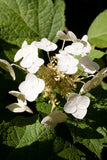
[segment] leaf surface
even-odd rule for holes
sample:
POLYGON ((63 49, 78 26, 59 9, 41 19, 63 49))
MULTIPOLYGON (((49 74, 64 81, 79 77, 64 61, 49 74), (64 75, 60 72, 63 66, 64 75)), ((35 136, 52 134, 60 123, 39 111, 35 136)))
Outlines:
POLYGON ((64 20, 65 22, 64 13, 65 5, 63 0, 55 1, 55 3, 52 2, 52 0, 26 0, 0 0, 0 28, 1 32, 0 33, 0 37, 4 40, 10 43, 21 46, 21 45, 24 40, 28 40, 26 41, 31 42, 35 40, 39 40, 44 37, 45 37, 52 41, 56 42, 56 34, 58 30, 63 30, 64 28, 64 20))
POLYGON ((105 10, 97 16, 91 25, 88 31, 88 39, 91 44, 97 46, 95 47, 103 48, 107 47, 107 10, 105 10))

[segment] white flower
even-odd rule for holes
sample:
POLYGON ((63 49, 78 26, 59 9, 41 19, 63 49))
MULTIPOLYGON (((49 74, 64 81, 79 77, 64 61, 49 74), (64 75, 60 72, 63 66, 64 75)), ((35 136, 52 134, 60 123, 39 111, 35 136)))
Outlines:
POLYGON ((76 73, 78 69, 77 64, 78 66, 79 61, 72 56, 67 54, 57 54, 56 56, 58 59, 57 69, 60 71, 62 71, 67 74, 72 74, 76 73))
POLYGON ((64 32, 60 31, 58 31, 56 35, 57 38, 61 40, 70 41, 74 42, 77 41, 77 37, 76 36, 72 31, 68 31, 66 35, 64 32))
POLYGON ((93 74, 98 71, 100 67, 97 63, 92 61, 88 56, 86 56, 82 57, 79 61, 79 66, 82 67, 85 72, 89 74, 93 74))
POLYGON ((65 51, 73 55, 81 55, 82 51, 83 51, 84 45, 83 44, 79 42, 74 42, 76 43, 73 43, 70 45, 64 48, 65 51))
POLYGON ((57 45, 55 43, 51 42, 47 39, 46 38, 42 38, 40 42, 36 42, 36 41, 32 43, 35 44, 36 47, 41 49, 47 51, 47 52, 56 50, 57 49, 57 45))
POLYGON ((25 79, 25 81, 24 81, 19 85, 19 89, 22 94, 24 94, 26 99, 31 102, 35 100, 42 91, 44 90, 45 84, 43 80, 36 77, 34 74, 28 73, 25 79))
POLYGON ((36 46, 35 46, 33 42, 30 44, 32 45, 28 45, 26 41, 24 41, 22 45, 21 49, 19 49, 15 55, 14 60, 14 62, 16 62, 20 60, 20 59, 25 57, 30 54, 35 54, 38 58, 38 50, 36 46))
POLYGON ((8 109, 13 112, 17 113, 26 111, 30 113, 33 113, 31 109, 27 106, 27 102, 24 95, 21 93, 17 91, 11 91, 8 93, 14 96, 18 98, 17 99, 18 103, 13 103, 5 107, 8 109))
POLYGON ((88 35, 84 35, 81 40, 77 39, 77 41, 72 43, 72 44, 67 46, 67 47, 64 48, 64 50, 70 54, 75 55, 81 55, 82 57, 86 55, 88 54, 86 53, 88 53, 91 51, 91 47, 87 40, 88 37, 86 36, 88 35))
POLYGON ((88 92, 92 89, 96 87, 102 82, 103 78, 105 78, 107 75, 106 71, 107 73, 107 67, 105 68, 104 68, 100 71, 90 80, 84 84, 80 90, 80 94, 84 94, 88 92))
POLYGON ((44 125, 46 129, 52 129, 59 123, 65 122, 67 119, 67 115, 61 111, 55 111, 51 113, 42 120, 41 123, 42 124, 44 125))
POLYGON ((31 73, 35 73, 39 70, 40 66, 44 63, 44 60, 38 57, 34 54, 29 54, 25 57, 24 57, 20 64, 23 68, 27 68, 27 70, 31 73))
POLYGON ((71 113, 75 118, 79 119, 83 119, 85 116, 87 112, 87 109, 90 103, 90 99, 88 97, 79 95, 80 94, 73 93, 68 97, 67 102, 64 107, 64 111, 67 113, 71 113))

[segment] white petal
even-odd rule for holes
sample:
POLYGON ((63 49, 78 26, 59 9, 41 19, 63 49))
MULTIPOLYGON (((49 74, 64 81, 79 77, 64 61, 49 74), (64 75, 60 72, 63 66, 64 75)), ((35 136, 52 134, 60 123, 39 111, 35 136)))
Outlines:
POLYGON ((56 35, 57 38, 61 40, 68 40, 68 36, 62 31, 58 31, 56 35))
POLYGON ((33 111, 27 106, 26 107, 26 112, 32 113, 33 115, 33 111))
POLYGON ((84 109, 88 108, 90 103, 90 99, 86 96, 78 96, 77 101, 79 110, 80 109, 84 109))
POLYGON ((58 124, 54 122, 50 116, 47 116, 44 118, 43 119, 41 122, 41 124, 43 124, 44 125, 46 129, 52 129, 58 124))
POLYGON ((83 119, 87 113, 87 109, 83 109, 82 111, 82 109, 78 109, 75 113, 72 113, 73 116, 78 119, 83 119))
POLYGON ((71 93, 68 98, 67 101, 67 102, 70 101, 75 101, 75 100, 78 96, 78 94, 76 93, 71 93))
POLYGON ((39 67, 34 64, 35 65, 30 66, 32 67, 27 68, 27 71, 31 73, 36 73, 39 69, 41 67, 39 67))
POLYGON ((72 113, 76 112, 77 109, 75 104, 72 104, 72 100, 71 102, 67 102, 64 106, 64 111, 67 113, 72 113))
POLYGON ((40 93, 44 90, 45 86, 45 82, 41 79, 38 78, 38 86, 37 90, 38 88, 38 93, 40 93))
POLYGON ((68 67, 67 69, 66 66, 67 65, 59 65, 58 63, 57 69, 60 71, 67 72, 68 67))
POLYGON ((30 102, 36 101, 35 100, 38 96, 39 95, 36 91, 35 93, 35 89, 33 93, 32 89, 30 93, 29 91, 29 93, 25 95, 27 100, 30 102))
POLYGON ((82 38, 82 40, 87 42, 88 38, 87 34, 86 36, 85 34, 82 38))
POLYGON ((76 36, 72 31, 68 31, 67 35, 72 42, 76 42, 77 41, 77 37, 76 36))
POLYGON ((30 81, 32 83, 37 84, 38 83, 38 79, 34 74, 30 73, 29 72, 26 76, 25 81, 30 81))
POLYGON ((57 123, 61 123, 66 121, 67 120, 67 116, 64 112, 63 114, 63 111, 58 110, 58 111, 51 112, 49 115, 51 118, 52 116, 53 121, 57 123))
POLYGON ((57 46, 57 45, 52 42, 51 42, 47 39, 46 38, 42 38, 40 42, 36 42, 35 45, 39 48, 44 50, 48 52, 48 51, 52 51, 56 50, 57 46))
POLYGON ((35 54, 30 54, 25 57, 23 59, 20 63, 21 66, 25 68, 31 67, 32 63, 35 61, 36 55, 35 54))
POLYGON ((5 107, 8 109, 13 112, 17 113, 24 112, 26 108, 24 105, 23 107, 21 106, 17 103, 13 103, 5 107))
POLYGON ((71 93, 73 94, 70 94, 67 100, 67 102, 64 107, 64 111, 68 113, 74 113, 77 109, 78 104, 77 103, 77 99, 79 95, 75 93, 71 93))
POLYGON ((67 74, 75 74, 77 72, 78 68, 77 66, 71 66, 73 67, 68 67, 68 70, 64 72, 67 74))
POLYGON ((55 111, 51 113, 42 120, 41 123, 42 124, 48 129, 52 129, 53 128, 59 123, 65 122, 67 119, 67 115, 61 111, 55 111))
POLYGON ((14 58, 14 62, 16 62, 20 60, 21 58, 25 57, 30 54, 35 54, 38 58, 38 50, 36 46, 34 44, 28 45, 27 44, 25 41, 22 45, 22 48, 17 51, 14 58))
POLYGON ((0 59, 0 67, 6 71, 8 71, 13 79, 14 81, 16 77, 15 78, 15 73, 12 67, 9 62, 3 59, 0 59))
POLYGON ((26 96, 27 93, 30 92, 30 87, 32 86, 29 84, 29 81, 24 81, 20 83, 20 85, 19 85, 19 91, 26 96), (29 87, 30 86, 30 87, 29 87))
POLYGON ((99 66, 97 63, 92 61, 88 56, 86 56, 82 57, 79 61, 79 66, 83 68, 86 73, 93 74, 97 71, 98 71, 100 67, 99 66))
POLYGON ((28 45, 27 41, 24 41, 22 44, 21 48, 23 48, 27 46, 28 45))
POLYGON ((22 50, 20 48, 16 53, 14 58, 14 62, 16 62, 20 60, 23 56, 22 50))
POLYGON ((28 104, 27 103, 25 97, 25 95, 18 91, 9 91, 9 95, 10 94, 16 97, 17 97, 18 102, 23 104, 24 105, 28 104))

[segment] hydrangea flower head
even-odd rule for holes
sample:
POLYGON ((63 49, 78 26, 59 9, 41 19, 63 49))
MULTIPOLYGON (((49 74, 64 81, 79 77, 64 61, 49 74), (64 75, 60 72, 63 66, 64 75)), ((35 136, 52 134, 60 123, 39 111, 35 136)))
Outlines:
POLYGON ((8 93, 14 96, 18 98, 17 99, 18 103, 13 103, 5 107, 8 109, 13 112, 17 113, 26 111, 30 113, 33 113, 31 109, 27 106, 27 102, 24 95, 21 93, 17 91, 11 91, 8 93))
POLYGON ((29 102, 33 102, 44 89, 45 85, 44 81, 42 79, 38 78, 33 74, 32 73, 28 73, 25 79, 25 81, 24 81, 19 85, 19 89, 21 93, 25 95, 26 100, 31 101, 29 102))
POLYGON ((83 119, 85 116, 87 112, 87 109, 90 103, 90 99, 88 97, 84 96, 82 96, 76 93, 72 93, 72 95, 71 93, 67 100, 67 102, 64 107, 64 111, 67 113, 68 113, 72 114, 75 118, 79 119, 83 119))
POLYGON ((47 51, 47 52, 56 50, 57 49, 57 45, 55 43, 51 42, 47 39, 46 38, 42 38, 40 42, 36 42, 36 41, 32 43, 35 44, 36 47, 41 49, 47 51))
POLYGON ((35 54, 38 58, 38 50, 36 46, 35 46, 33 42, 30 44, 32 45, 28 45, 26 41, 24 41, 22 45, 21 49, 19 49, 15 55, 14 60, 14 62, 16 62, 20 60, 20 59, 25 57, 30 54, 35 54))
POLYGON ((65 122, 67 119, 67 115, 61 111, 55 111, 53 112, 52 112, 41 121, 41 125, 42 123, 44 125, 46 129, 52 129, 59 123, 65 122))

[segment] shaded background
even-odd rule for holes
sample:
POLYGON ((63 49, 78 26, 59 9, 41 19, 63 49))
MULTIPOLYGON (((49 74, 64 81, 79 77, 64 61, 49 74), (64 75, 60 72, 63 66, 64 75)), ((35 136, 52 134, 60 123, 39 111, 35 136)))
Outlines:
POLYGON ((97 15, 105 9, 107 9, 107 0, 65 0, 66 6, 65 14, 66 16, 66 25, 68 29, 72 31, 76 34, 78 38, 80 38, 85 34, 86 34, 90 25, 97 15))

